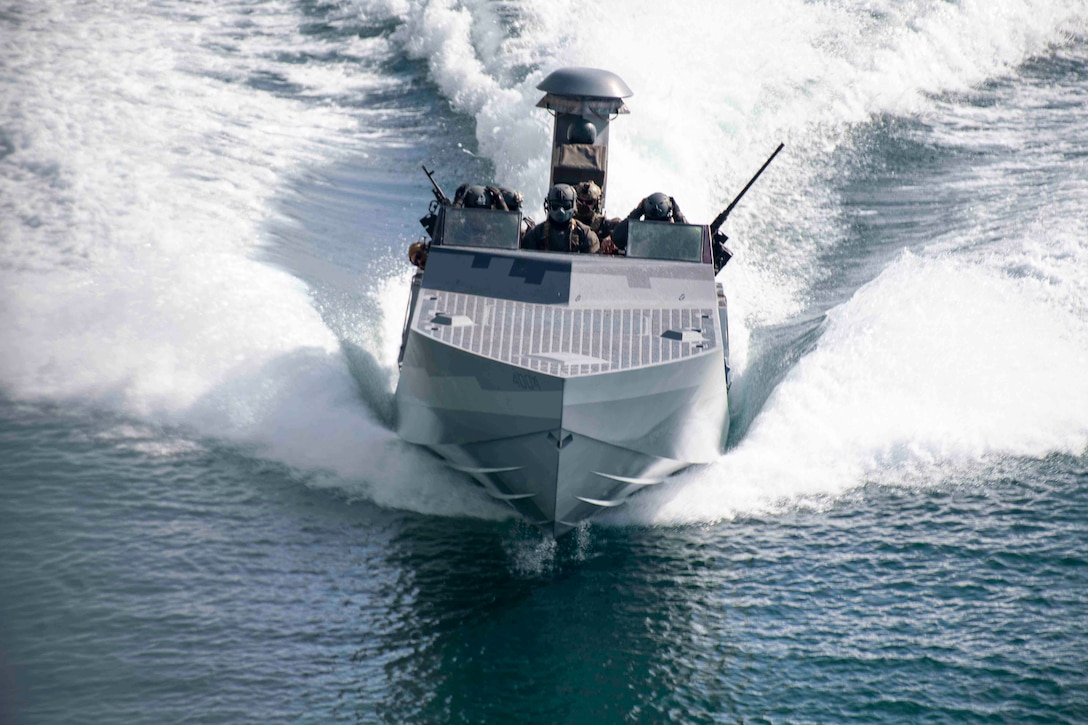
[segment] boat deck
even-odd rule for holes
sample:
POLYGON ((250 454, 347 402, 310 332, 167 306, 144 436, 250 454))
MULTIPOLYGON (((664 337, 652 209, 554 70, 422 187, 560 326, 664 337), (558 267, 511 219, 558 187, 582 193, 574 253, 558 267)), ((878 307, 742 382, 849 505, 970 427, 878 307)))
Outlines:
POLYGON ((539 304, 424 289, 414 327, 419 334, 471 353, 538 372, 565 377, 596 374, 661 364, 708 352, 720 345, 712 316, 717 314, 716 308, 650 308, 594 309, 539 304))

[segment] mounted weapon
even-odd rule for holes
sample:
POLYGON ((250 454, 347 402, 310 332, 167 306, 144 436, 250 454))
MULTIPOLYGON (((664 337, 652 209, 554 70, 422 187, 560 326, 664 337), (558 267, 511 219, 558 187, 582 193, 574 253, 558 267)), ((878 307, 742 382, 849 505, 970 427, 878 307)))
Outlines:
POLYGON ((775 150, 727 207, 714 219, 710 226, 713 242, 712 247, 715 275, 722 269, 734 254, 725 244, 728 240, 728 236, 719 231, 731 212, 745 194, 784 147, 784 143, 780 143, 775 150))
POLYGON ((714 219, 710 226, 711 232, 716 235, 724 223, 731 212, 745 194, 784 147, 784 143, 780 143, 775 150, 727 207, 714 219))
POLYGON ((435 198, 431 203, 427 215, 420 219, 421 224, 427 232, 428 235, 433 238, 435 227, 437 223, 438 217, 437 211, 440 206, 449 206, 453 203, 444 192, 434 178, 434 171, 428 170, 424 164, 422 168, 432 185, 432 192, 435 198))

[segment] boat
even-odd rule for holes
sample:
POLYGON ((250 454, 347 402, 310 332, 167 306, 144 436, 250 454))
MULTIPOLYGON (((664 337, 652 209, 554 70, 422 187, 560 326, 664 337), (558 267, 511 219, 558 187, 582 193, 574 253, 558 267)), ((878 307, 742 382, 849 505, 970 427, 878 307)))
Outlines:
MULTIPOLYGON (((601 511, 616 508, 638 491, 663 484, 671 474, 719 458, 728 432, 729 343, 726 295, 717 280, 710 225, 630 220, 626 255, 558 253, 520 249, 524 220, 520 210, 468 208, 452 204, 435 183, 437 202, 432 202, 425 266, 415 275, 403 334, 395 399, 396 431, 403 439, 434 451, 452 468, 476 478, 490 496, 511 506, 525 519, 556 539, 601 511)), ((561 68, 537 85, 545 94, 537 105, 555 115, 550 184, 594 181, 607 193, 609 123, 628 111, 625 100, 632 92, 614 72, 591 68, 561 68), (594 126, 588 137, 579 130, 594 126)))

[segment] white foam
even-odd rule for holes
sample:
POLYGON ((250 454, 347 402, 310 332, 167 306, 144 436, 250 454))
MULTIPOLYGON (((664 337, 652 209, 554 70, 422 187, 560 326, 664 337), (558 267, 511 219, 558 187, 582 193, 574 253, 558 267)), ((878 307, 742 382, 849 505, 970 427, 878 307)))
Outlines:
POLYGON ((752 511, 773 509, 783 501, 838 494, 867 481, 939 481, 948 464, 975 464, 1000 455, 1041 456, 1056 451, 1079 455, 1088 450, 1088 321, 1081 316, 1055 308, 1037 280, 1015 278, 951 258, 924 259, 906 253, 875 280, 858 291, 850 301, 834 311, 815 352, 802 359, 776 389, 744 440, 716 464, 690 472, 661 491, 649 492, 632 501, 623 519, 659 523, 717 520, 752 511))
POLYGON ((378 360, 390 370, 395 370, 399 353, 403 330, 404 319, 406 315, 410 296, 410 286, 415 269, 409 268, 398 276, 392 276, 382 281, 375 290, 374 300, 383 306, 382 325, 376 329, 376 337, 371 341, 372 349, 380 350, 378 360), (395 313, 399 308, 400 314, 395 313))
MULTIPOLYGON (((367 74, 365 64, 279 61, 277 56, 322 50, 300 34, 294 3, 188 8, 183 16, 171 16, 169 9, 58 1, 18 9, 13 34, 5 35, 0 113, 13 150, 0 161, 0 288, 0 387, 13 398, 100 405, 155 426, 180 426, 202 436, 232 441, 300 469, 330 471, 345 487, 372 486, 370 497, 379 503, 453 514, 495 515, 495 504, 476 500, 464 478, 439 473, 428 455, 410 451, 372 418, 340 351, 340 344, 314 309, 306 286, 288 274, 252 259, 268 221, 276 215, 272 203, 292 177, 361 145, 355 110, 312 99, 329 94, 354 94, 391 81, 367 74), (294 97, 253 88, 262 79, 303 85, 294 97), (437 478, 446 496, 429 490, 437 478)), ((341 53, 379 51, 349 40, 341 53)))

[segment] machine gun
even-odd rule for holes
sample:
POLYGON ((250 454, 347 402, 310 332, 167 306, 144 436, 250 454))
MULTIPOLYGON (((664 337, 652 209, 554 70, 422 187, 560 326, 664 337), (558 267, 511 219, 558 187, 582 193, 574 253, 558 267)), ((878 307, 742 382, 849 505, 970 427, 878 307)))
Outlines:
POLYGON ((784 147, 784 143, 780 143, 775 150, 727 207, 714 219, 710 226, 713 239, 712 249, 714 258, 715 274, 727 263, 732 256, 732 251, 725 244, 729 237, 719 231, 731 212, 746 193, 784 147))
POLYGON ((441 206, 449 206, 453 203, 450 199, 444 192, 434 178, 434 171, 428 170, 424 164, 422 168, 432 185, 432 192, 435 198, 430 204, 428 214, 419 220, 429 236, 433 239, 435 228, 438 218, 437 210, 441 206))
POLYGON ((769 165, 780 151, 784 148, 784 143, 780 143, 775 150, 727 207, 715 218, 710 227, 712 233, 717 234, 731 212, 745 194, 769 165))
POLYGON ((425 165, 421 165, 423 170, 427 176, 433 187, 432 191, 438 204, 447 206, 453 203, 444 192, 434 178, 434 171, 427 169, 425 165))

